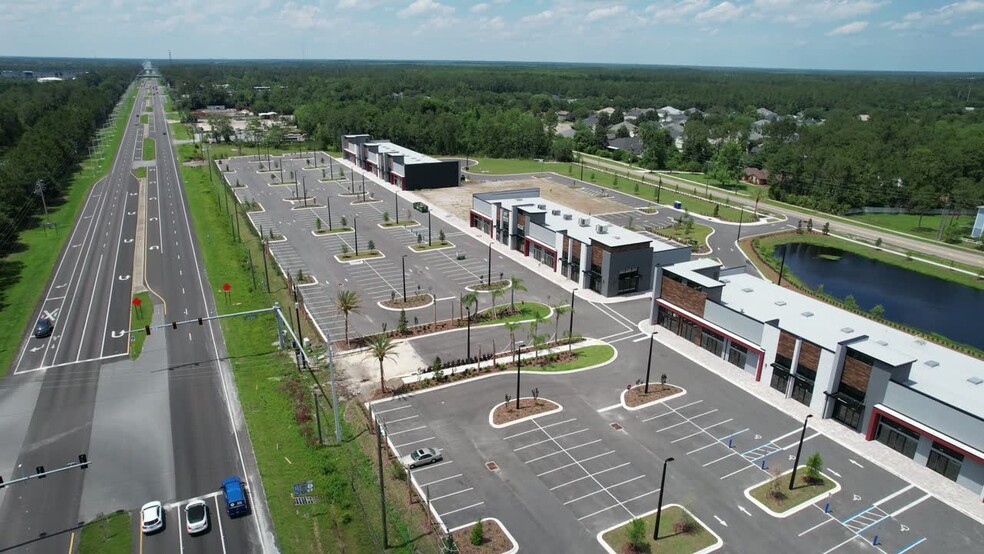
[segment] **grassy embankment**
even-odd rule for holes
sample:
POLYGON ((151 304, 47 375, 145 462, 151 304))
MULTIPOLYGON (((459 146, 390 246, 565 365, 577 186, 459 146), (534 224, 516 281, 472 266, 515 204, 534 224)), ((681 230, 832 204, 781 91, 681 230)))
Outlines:
POLYGON ((82 528, 79 538, 78 550, 79 554, 127 554, 131 552, 132 535, 131 518, 129 513, 121 510, 88 523, 82 528))
MULTIPOLYGON (((298 374, 291 358, 276 350, 276 327, 268 315, 249 320, 240 317, 221 320, 227 349, 265 490, 279 546, 283 552, 360 552, 380 550, 378 483, 372 453, 376 438, 366 433, 363 415, 354 401, 341 402, 343 442, 342 446, 317 446, 311 401, 311 380, 307 374, 298 374), (295 507, 288 492, 294 483, 313 479, 318 502, 295 507)), ((282 278, 270 266, 272 295, 265 292, 258 239, 249 229, 246 217, 240 215, 243 242, 234 242, 229 231, 229 216, 218 200, 226 191, 219 178, 210 186, 206 167, 190 167, 179 165, 207 273, 214 291, 227 281, 233 289, 232 302, 218 302, 220 313, 269 307, 278 300, 283 306, 291 303, 282 278), (256 268, 258 287, 254 288, 247 253, 251 252, 256 268)), ((437 552, 435 541, 417 513, 406 506, 405 482, 400 485, 400 474, 386 467, 388 527, 392 551, 437 552)), ((321 405, 325 442, 332 442, 333 435, 330 412, 324 400, 321 405)), ((197 154, 196 145, 186 144, 178 148, 182 162, 197 154)), ((317 337, 306 321, 302 327, 304 336, 317 337)), ((320 379, 327 383, 327 375, 319 369, 320 379)))
POLYGON ((142 159, 146 161, 154 160, 156 157, 155 140, 150 138, 143 139, 142 152, 142 159))
MULTIPOLYGON (((118 150, 125 126, 131 120, 127 117, 118 117, 116 123, 99 150, 84 162, 79 170, 70 177, 60 202, 51 202, 49 206, 49 220, 56 228, 47 230, 37 226, 22 231, 18 238, 19 244, 23 246, 5 258, 0 265, 0 310, 4 315, 0 320, 0 367, 7 368, 15 355, 29 321, 42 296, 48 275, 52 272, 65 241, 69 236, 77 214, 92 186, 107 173, 118 150)), ((134 103, 136 88, 125 98, 121 113, 129 115, 134 103)))
MULTIPOLYGON (((144 292, 136 294, 134 298, 139 298, 141 302, 140 306, 135 306, 131 304, 131 314, 130 329, 142 329, 151 323, 153 311, 153 304, 149 293, 144 292)), ((137 359, 140 355, 142 351, 142 347, 146 338, 146 333, 137 331, 131 335, 130 349, 129 354, 131 359, 137 359)))
MULTIPOLYGON (((935 241, 937 237, 942 215, 926 215, 921 217, 913 214, 859 214, 848 216, 848 219, 899 232, 917 236, 924 239, 935 241)), ((965 235, 969 236, 975 217, 970 215, 961 215, 956 218, 955 225, 963 230, 965 235)), ((944 225, 950 225, 954 218, 948 216, 944 225)))

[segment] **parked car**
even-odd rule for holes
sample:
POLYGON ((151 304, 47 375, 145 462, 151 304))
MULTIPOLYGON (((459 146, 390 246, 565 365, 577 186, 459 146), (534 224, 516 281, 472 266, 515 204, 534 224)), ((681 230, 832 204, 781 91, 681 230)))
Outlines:
POLYGON ((162 503, 159 501, 152 501, 143 505, 140 512, 141 516, 141 529, 144 534, 150 534, 162 529, 164 525, 164 512, 162 503))
POLYGON ((233 517, 248 514, 250 508, 242 480, 238 477, 230 477, 222 481, 222 491, 226 504, 226 509, 228 516, 233 517))
POLYGON ((185 509, 186 529, 188 533, 192 535, 206 531, 209 526, 208 505, 202 500, 194 500, 185 505, 185 509))
POLYGON ((35 338, 45 338, 50 336, 53 331, 53 322, 48 317, 42 316, 37 322, 33 333, 35 338))
POLYGON ((443 457, 439 451, 433 448, 420 448, 401 458, 403 465, 409 469, 418 467, 441 461, 443 457))

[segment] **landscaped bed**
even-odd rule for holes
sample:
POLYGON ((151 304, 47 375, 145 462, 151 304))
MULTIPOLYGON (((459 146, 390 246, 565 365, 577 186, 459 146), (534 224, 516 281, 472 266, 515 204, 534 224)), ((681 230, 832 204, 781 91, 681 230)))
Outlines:
POLYGON ((385 256, 377 250, 371 250, 369 251, 363 251, 358 254, 351 252, 342 253, 334 256, 337 261, 344 263, 361 260, 368 259, 381 258, 385 256))
POLYGON ((678 386, 656 383, 650 383, 648 393, 645 392, 645 385, 637 385, 626 391, 623 398, 623 402, 627 407, 632 408, 660 400, 684 391, 678 386))
POLYGON ((385 228, 411 227, 415 226, 420 225, 417 221, 410 219, 412 220, 403 220, 398 222, 390 221, 379 224, 380 227, 385 228))
POLYGON ((416 294, 405 299, 403 298, 398 298, 391 300, 384 301, 380 303, 383 307, 393 309, 412 309, 422 307, 430 304, 433 300, 433 296, 429 294, 416 294))
POLYGON ((481 532, 475 532, 475 525, 464 526, 452 532, 451 536, 459 554, 502 554, 510 551, 514 546, 513 542, 507 535, 496 519, 483 519, 481 523, 481 532), (473 544, 473 538, 480 543, 477 545, 473 544))
POLYGON ((494 425, 504 425, 517 420, 534 416, 559 409, 561 407, 554 402, 543 398, 520 398, 519 405, 517 409, 515 399, 509 400, 499 405, 493 410, 491 420, 494 425))
POLYGON ((718 543, 718 538, 686 511, 678 506, 667 506, 662 509, 657 542, 652 539, 652 533, 655 522, 655 514, 638 519, 604 533, 602 538, 611 550, 620 554, 667 553, 692 554, 718 543), (632 528, 634 524, 638 528, 633 536, 632 528), (641 520, 642 524, 633 522, 641 520))
POLYGON ((821 474, 811 477, 808 468, 802 466, 797 472, 794 488, 789 489, 789 471, 775 476, 770 480, 748 491, 752 498, 756 500, 760 506, 777 515, 781 515, 795 508, 811 501, 837 488, 837 483, 828 477, 821 474))
POLYGON ((450 248, 454 247, 455 245, 449 241, 445 240, 435 241, 429 245, 425 242, 418 243, 410 246, 411 250, 418 252, 437 249, 450 248))

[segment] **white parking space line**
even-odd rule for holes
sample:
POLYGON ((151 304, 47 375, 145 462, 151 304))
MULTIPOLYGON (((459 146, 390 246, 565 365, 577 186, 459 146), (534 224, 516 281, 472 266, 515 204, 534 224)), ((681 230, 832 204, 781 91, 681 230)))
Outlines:
POLYGON ((580 481, 595 476, 629 465, 630 465, 630 462, 625 462, 625 463, 602 470, 567 482, 550 488, 551 491, 580 481))
POLYGON ((683 409, 703 402, 703 400, 697 400, 683 405, 674 408, 674 407, 667 405, 667 407, 674 411, 678 411, 683 409))
POLYGON ((736 474, 746 470, 758 466, 752 465, 748 465, 738 470, 721 477, 720 480, 723 480, 736 474))
POLYGON ((703 428, 703 431, 707 431, 707 430, 729 422, 733 421, 733 418, 729 418, 729 419, 707 426, 703 428))
POLYGON ((699 414, 700 415, 691 416, 687 419, 691 420, 696 419, 700 417, 714 413, 718 411, 718 409, 712 409, 712 410, 699 414))
POLYGON ((478 503, 467 506, 447 512, 442 513, 438 514, 443 517, 466 510, 472 508, 480 506, 484 504, 484 502, 478 502, 478 503))
POLYGON ((563 434, 556 437, 551 437, 549 434, 545 433, 550 438, 532 443, 531 444, 520 447, 513 450, 515 452, 534 446, 548 442, 555 441, 558 439, 577 434, 588 430, 588 428, 584 428, 579 430, 563 434))
MULTIPOLYGON (((538 477, 552 473, 571 466, 578 465, 582 463, 602 457, 615 452, 614 450, 611 450, 591 457, 580 460, 576 460, 568 464, 562 465, 562 466, 545 471, 536 475, 538 477)), ((587 473, 586 469, 584 473, 587 473)))
POLYGON ((833 547, 822 553, 823 554, 828 554, 836 550, 852 541, 857 540, 855 539, 861 538, 860 535, 854 535, 833 547))
POLYGON ((430 502, 432 502, 444 499, 453 496, 473 490, 473 486, 468 488, 464 489, 451 493, 429 499, 430 502))
POLYGON ((427 428, 427 427, 428 426, 424 425, 422 426, 416 427, 409 429, 395 432, 391 432, 387 434, 391 437, 392 437, 397 435, 427 428))
POLYGON ((649 417, 641 420, 641 422, 646 422, 660 418, 669 415, 676 413, 673 410, 666 412, 658 415, 649 417))
POLYGON ((798 537, 801 537, 806 534, 834 520, 833 518, 829 518, 814 526, 798 534, 798 537))
POLYGON ((215 519, 217 520, 219 529, 221 542, 222 546, 222 550, 224 554, 226 553, 226 548, 223 528, 222 525, 222 514, 221 510, 219 506, 218 496, 214 497, 214 501, 216 508, 216 515, 215 519))
MULTIPOLYGON (((645 475, 639 475, 639 476, 628 479, 619 483, 602 488, 593 492, 589 493, 563 503, 567 505, 589 497, 599 493, 606 492, 610 494, 609 490, 617 487, 637 480, 645 477, 645 475)), ((613 496, 617 502, 618 499, 613 496)))
POLYGON ((419 413, 414 415, 398 419, 391 420, 383 422, 387 425, 392 424, 407 420, 412 419, 419 417, 419 413))
POLYGON ((654 490, 638 495, 627 500, 623 501, 623 503, 628 503, 639 499, 652 494, 659 492, 660 489, 654 489, 654 490))
POLYGON ((728 458, 731 456, 736 454, 733 450, 728 452, 729 453, 719 458, 712 461, 706 463, 702 465, 702 467, 706 467, 713 464, 728 458))
POLYGON ((589 518, 593 516, 607 511, 617 507, 621 506, 621 503, 617 503, 609 506, 600 510, 599 510, 578 518, 578 521, 589 518))
POLYGON ((424 442, 429 441, 435 439, 435 438, 436 437, 432 436, 427 438, 402 444, 400 445, 395 445, 394 443, 394 448, 401 448, 407 446, 424 442))
POLYGON ((688 420, 686 420, 677 423, 657 430, 656 433, 658 433, 677 427, 681 425, 688 424, 696 425, 688 420))
MULTIPOLYGON (((525 462, 527 464, 549 457, 550 457, 563 452, 563 450, 557 450, 557 451, 544 455, 534 458, 525 462)), ((602 439, 595 439, 597 440, 590 441, 586 443, 565 449, 569 452, 578 448, 601 442, 602 439)))
POLYGON ((423 484, 418 485, 421 487, 426 487, 438 483, 459 477, 460 477, 464 474, 459 473, 451 476, 439 479, 423 484))
POLYGON ((687 455, 689 455, 700 451, 711 447, 722 443, 716 441, 706 445, 687 452, 687 455))
MULTIPOLYGON (((503 440, 508 440, 512 438, 541 430, 540 428, 535 428, 530 430, 517 433, 504 437, 503 436, 503 440)), ((542 427, 544 429, 562 424, 571 422, 576 421, 577 417, 546 425, 542 427)))
POLYGON ((702 434, 705 430, 698 430, 698 431, 671 441, 671 444, 675 443, 694 437, 694 436, 702 434))
POLYGON ((396 408, 392 408, 384 410, 374 410, 373 413, 378 416, 379 415, 390 412, 405 409, 410 408, 413 406, 408 404, 408 405, 401 406, 396 408))

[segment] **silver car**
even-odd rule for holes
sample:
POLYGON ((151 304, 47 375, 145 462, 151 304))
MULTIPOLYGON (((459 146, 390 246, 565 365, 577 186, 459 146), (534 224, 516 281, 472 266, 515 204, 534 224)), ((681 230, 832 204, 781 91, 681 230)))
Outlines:
POLYGON ((443 457, 439 451, 433 448, 423 448, 414 451, 407 455, 401 458, 402 464, 409 469, 418 467, 441 461, 443 457))
POLYGON ((188 533, 192 535, 206 531, 209 525, 208 508, 206 503, 202 500, 194 500, 185 505, 185 509, 186 529, 188 533))

